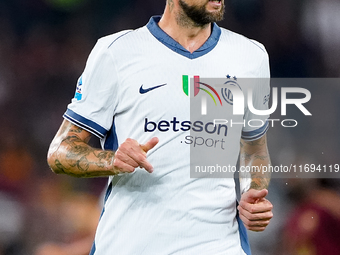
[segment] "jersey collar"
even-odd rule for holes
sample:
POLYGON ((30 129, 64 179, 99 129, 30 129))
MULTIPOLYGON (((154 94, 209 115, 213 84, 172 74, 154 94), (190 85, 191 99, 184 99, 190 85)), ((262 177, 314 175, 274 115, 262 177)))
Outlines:
POLYGON ((153 16, 148 23, 147 27, 151 34, 158 40, 166 46, 177 53, 182 55, 190 59, 194 59, 204 55, 211 51, 217 44, 221 34, 221 30, 219 26, 214 22, 212 28, 212 33, 206 42, 197 50, 192 53, 187 50, 166 33, 157 25, 160 20, 162 16, 153 16))

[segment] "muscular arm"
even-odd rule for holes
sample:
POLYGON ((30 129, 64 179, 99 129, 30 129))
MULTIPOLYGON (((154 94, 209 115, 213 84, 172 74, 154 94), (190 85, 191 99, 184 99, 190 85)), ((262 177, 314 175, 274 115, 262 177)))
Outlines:
POLYGON ((268 187, 270 179, 270 172, 262 173, 262 167, 270 165, 270 160, 267 146, 266 135, 261 138, 251 142, 241 140, 240 161, 241 166, 257 167, 257 171, 251 171, 248 173, 240 173, 240 180, 241 190, 243 193, 238 208, 240 217, 248 230, 257 231, 264 231, 273 216, 272 210, 274 206, 265 198, 268 193, 268 187), (249 179, 249 185, 245 184, 249 179))
POLYGON ((250 183, 249 188, 252 189, 259 190, 263 189, 267 189, 270 181, 270 173, 262 173, 262 166, 268 166, 271 164, 268 150, 267 145, 266 135, 255 141, 246 141, 241 138, 240 161, 240 166, 247 166, 251 167, 257 166, 257 168, 260 172, 256 171, 252 171, 249 173, 240 173, 240 178, 250 178, 250 183))
POLYGON ((88 143, 92 134, 76 126, 66 120, 64 120, 61 126, 51 144, 48 153, 47 160, 50 167, 56 174, 66 174, 77 177, 94 177, 115 175, 121 173, 131 173, 139 166, 145 169, 149 172, 153 170, 152 165, 147 161, 146 156, 147 151, 153 148, 158 142, 158 138, 153 138, 145 144, 141 145, 135 140, 129 138, 119 146, 116 152, 108 150, 103 150, 91 147, 88 143))
POLYGON ((114 151, 105 151, 91 147, 88 143, 92 134, 84 130, 79 127, 74 125, 66 120, 64 120, 61 126, 51 144, 48 153, 48 164, 53 171, 58 174, 66 174, 78 177, 92 177, 113 175, 119 173, 113 169, 114 151))

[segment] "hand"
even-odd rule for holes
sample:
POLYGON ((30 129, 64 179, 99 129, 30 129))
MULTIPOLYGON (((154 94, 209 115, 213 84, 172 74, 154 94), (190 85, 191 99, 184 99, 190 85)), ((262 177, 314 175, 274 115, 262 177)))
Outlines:
POLYGON ((238 207, 240 217, 244 224, 247 229, 253 231, 259 232, 264 231, 273 216, 272 210, 273 206, 269 200, 265 199, 266 195, 268 194, 268 190, 265 189, 261 190, 257 190, 251 189, 246 192, 242 194, 240 203, 238 207))
POLYGON ((146 155, 149 150, 153 148, 160 140, 156 137, 150 139, 146 144, 141 145, 135 140, 128 138, 125 142, 121 144, 116 152, 114 157, 113 164, 114 170, 120 173, 132 173, 135 169, 135 168, 139 167, 143 168, 150 173, 154 172, 153 171, 153 167, 147 160, 146 155))

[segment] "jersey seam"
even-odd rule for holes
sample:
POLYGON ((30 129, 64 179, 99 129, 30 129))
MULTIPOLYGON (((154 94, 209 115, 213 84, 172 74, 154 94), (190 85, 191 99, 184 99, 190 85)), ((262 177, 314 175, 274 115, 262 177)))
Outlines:
MULTIPOLYGON (((268 66, 269 64, 269 58, 268 54, 266 50, 263 50, 264 53, 261 60, 260 64, 259 69, 262 70, 261 65, 262 67, 264 63, 265 64, 268 62, 268 66), (268 61, 267 60, 268 58, 268 61)), ((270 78, 270 69, 269 72, 269 77, 263 77, 263 78, 269 78, 270 78)), ((262 78, 261 76, 257 78, 262 78)))
MULTIPOLYGON (((101 139, 105 137, 106 134, 103 135, 102 132, 101 132, 95 128, 92 128, 92 127, 77 119, 67 114, 67 111, 66 111, 63 116, 64 119, 66 119, 73 124, 91 133, 101 139)), ((107 132, 108 130, 104 127, 99 124, 95 121, 83 116, 83 115, 76 112, 75 111, 68 108, 67 110, 69 110, 80 116, 85 119, 91 121, 95 123, 101 127, 107 132)))
POLYGON ((267 53, 267 51, 258 44, 262 44, 261 43, 256 41, 257 40, 251 39, 243 35, 228 29, 222 28, 220 28, 230 33, 232 33, 238 35, 242 37, 259 48, 262 52, 267 53))
POLYGON ((266 53, 266 52, 261 46, 254 42, 255 41, 249 38, 245 37, 245 38, 249 39, 247 40, 249 41, 256 46, 263 52, 266 53))
MULTIPOLYGON (((120 83, 120 79, 121 81, 120 75, 117 69, 117 65, 115 61, 111 51, 107 48, 110 59, 112 62, 115 72, 117 76, 117 84, 116 89, 117 87, 117 93, 113 93, 115 97, 115 100, 112 100, 113 116, 114 119, 116 108, 120 102, 120 83), (115 101, 115 106, 113 106, 113 105, 115 101)), ((125 35, 130 32, 133 32, 131 31, 130 31, 123 35, 125 35)), ((116 41, 115 39, 114 43, 116 41)))
POLYGON ((134 30, 130 30, 114 39, 107 48, 110 48, 117 40, 131 32, 136 31, 134 30))
POLYGON ((110 52, 110 47, 118 40, 124 36, 132 32, 137 31, 135 30, 130 30, 114 39, 107 48, 109 55, 114 67, 116 75, 117 75, 117 92, 115 95, 115 99, 117 100, 112 100, 113 103, 116 102, 116 105, 113 110, 113 119, 115 115, 116 108, 120 102, 120 83, 120 79, 121 81, 120 75, 117 69, 117 65, 115 61, 114 57, 111 51, 110 52))

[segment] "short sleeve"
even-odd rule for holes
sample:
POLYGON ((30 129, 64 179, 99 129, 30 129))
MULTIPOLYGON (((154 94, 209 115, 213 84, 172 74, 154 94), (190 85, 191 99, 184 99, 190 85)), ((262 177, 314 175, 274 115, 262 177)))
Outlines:
POLYGON ((72 123, 90 132, 100 138, 103 138, 110 129, 112 125, 114 113, 115 104, 117 96, 117 87, 118 79, 114 63, 109 51, 107 40, 100 39, 91 52, 88 59, 83 73, 77 83, 75 95, 68 107, 63 117, 72 123))
MULTIPOLYGON (((254 109, 261 111, 268 110, 268 106, 270 94, 270 81, 269 60, 268 55, 263 46, 261 44, 261 48, 263 51, 263 57, 261 62, 257 73, 257 77, 251 79, 251 90, 247 90, 247 99, 251 97, 251 104, 254 109)), ((255 113, 251 110, 248 102, 244 116, 245 124, 242 131, 242 139, 250 141, 259 139, 266 133, 269 127, 268 119, 270 114, 260 115, 255 113)))

